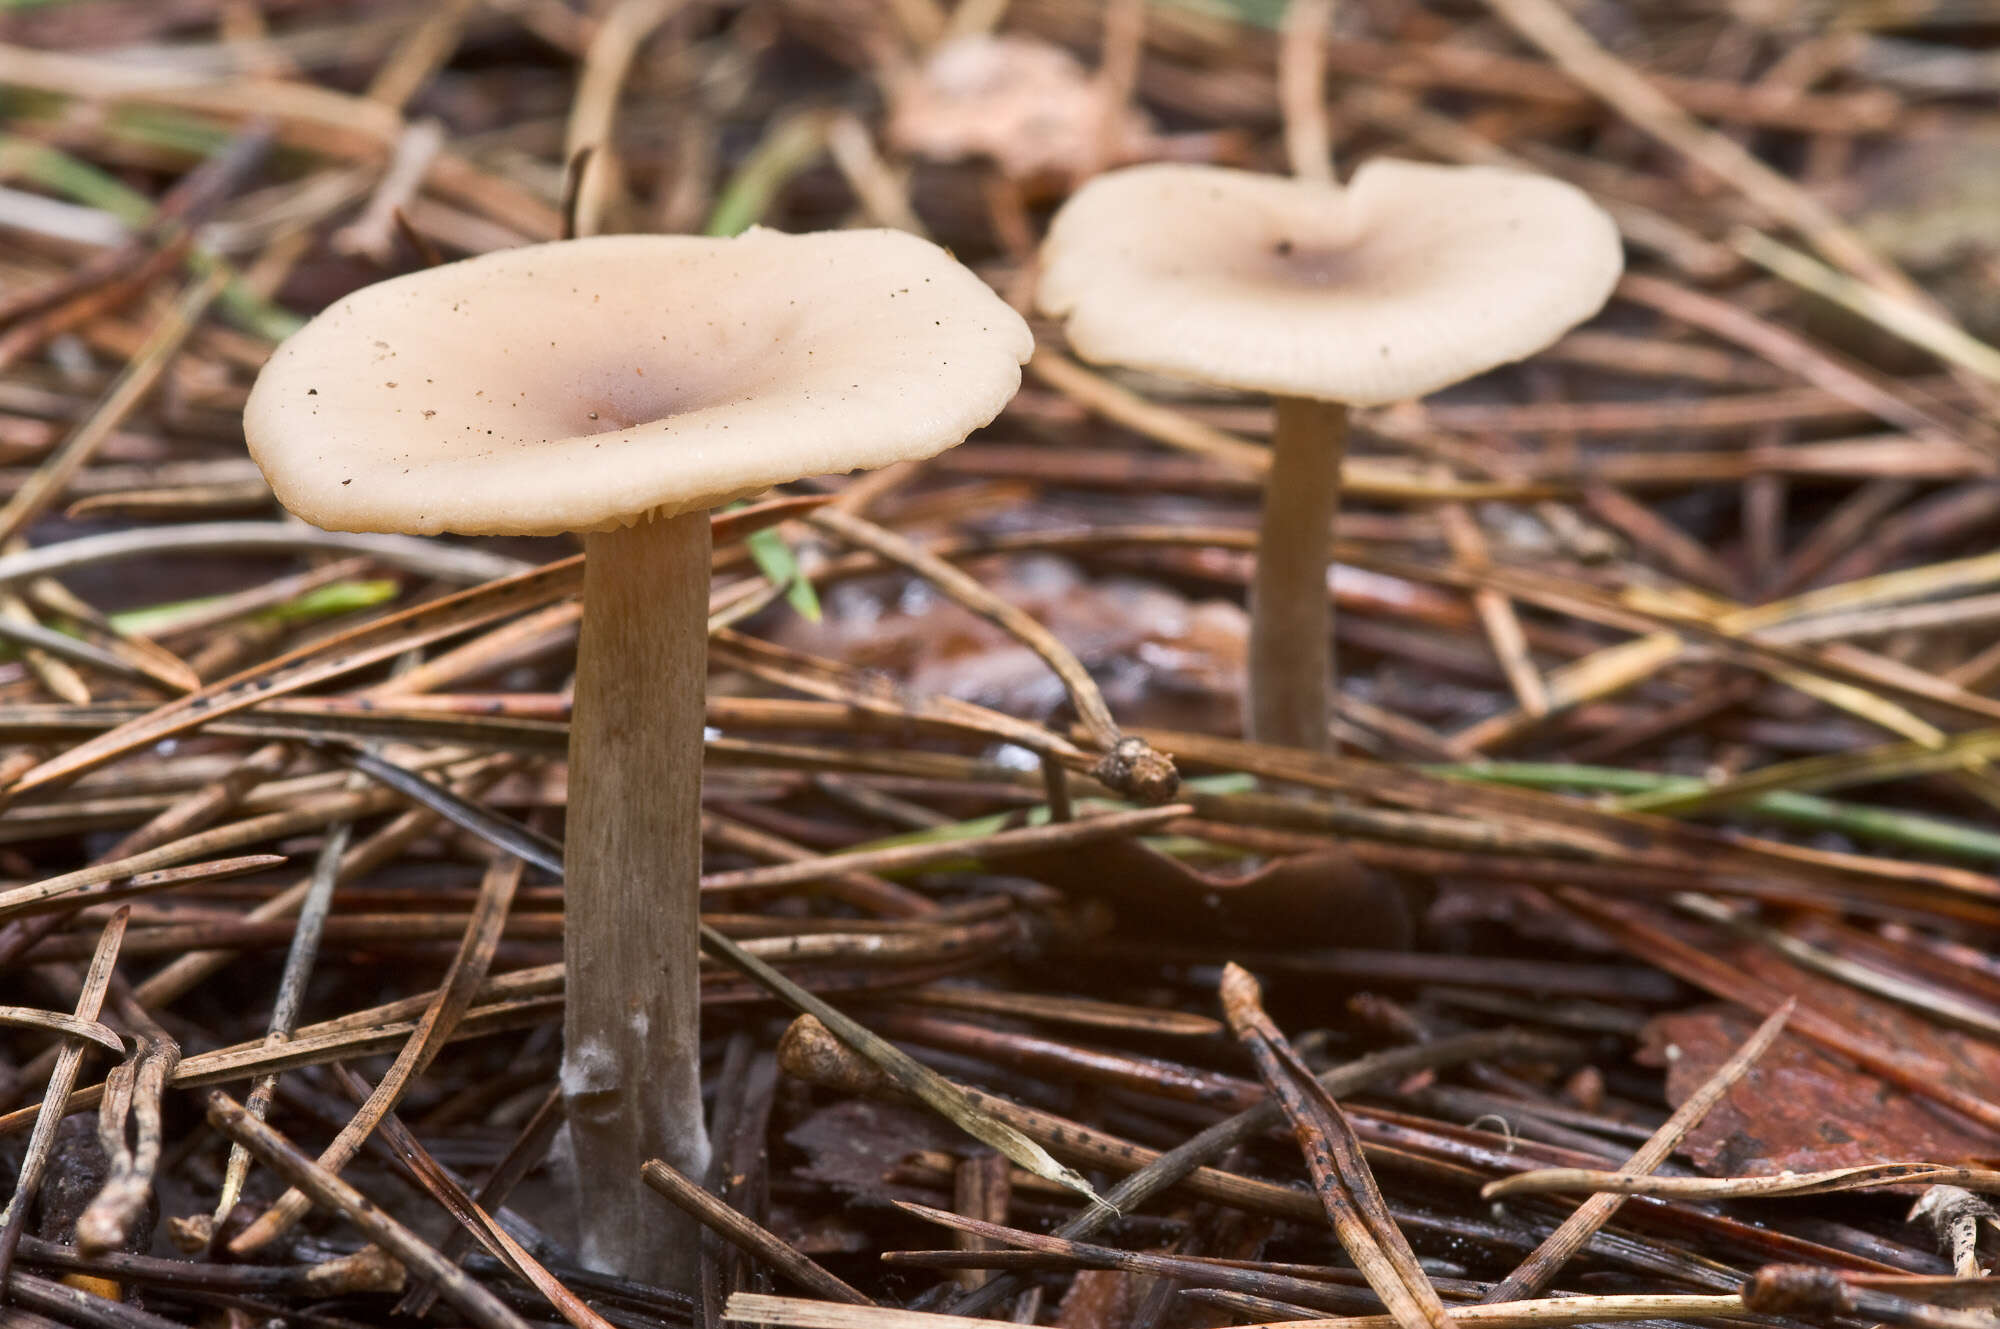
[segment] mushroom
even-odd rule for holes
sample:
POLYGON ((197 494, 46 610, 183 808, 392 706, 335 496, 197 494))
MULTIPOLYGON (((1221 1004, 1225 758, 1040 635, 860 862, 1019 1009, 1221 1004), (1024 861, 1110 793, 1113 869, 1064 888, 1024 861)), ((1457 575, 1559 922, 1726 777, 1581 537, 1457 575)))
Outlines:
POLYGON ((1109 173, 1087 183, 1057 212, 1044 245, 1037 301, 1042 311, 1063 319, 1070 344, 1086 359, 1224 387, 1272 394, 1276 417, 1252 595, 1248 734, 1257 741, 1318 750, 1328 749, 1332 614, 1326 578, 1349 408, 1417 397, 1540 350, 1603 306, 1623 266, 1614 224, 1584 193, 1553 179, 1494 168, 1440 166, 1385 159, 1364 164, 1346 187, 1194 165, 1146 165, 1109 173))
POLYGON ((697 949, 700 797, 710 553, 709 508, 803 477, 933 456, 992 419, 1013 394, 1033 342, 1024 321, 972 274, 930 243, 891 230, 792 235, 756 228, 734 239, 619 235, 515 248, 388 280, 345 296, 278 348, 256 382, 243 414, 249 449, 285 507, 318 526, 340 531, 582 536, 587 554, 569 756, 565 907, 566 1006, 562 1079, 577 1194, 580 1254, 593 1268, 655 1282, 688 1283, 696 1249, 693 1227, 647 1196, 639 1169, 651 1157, 698 1176, 708 1162, 699 1088, 697 949))

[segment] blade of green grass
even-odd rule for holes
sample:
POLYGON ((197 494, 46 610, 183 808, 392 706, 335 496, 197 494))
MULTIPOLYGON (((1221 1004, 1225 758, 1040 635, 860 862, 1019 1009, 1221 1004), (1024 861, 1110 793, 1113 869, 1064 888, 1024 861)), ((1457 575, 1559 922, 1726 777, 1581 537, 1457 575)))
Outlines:
MULTIPOLYGON (((1948 820, 1790 791, 1772 791, 1738 805, 1733 811, 1764 818, 1796 829, 1834 831, 1858 839, 1985 864, 2000 863, 2000 834, 1948 820)), ((1498 762, 1428 767, 1433 772, 1453 778, 1534 788, 1608 793, 1626 796, 1700 794, 1709 787, 1700 779, 1620 768, 1553 763, 1498 762)))

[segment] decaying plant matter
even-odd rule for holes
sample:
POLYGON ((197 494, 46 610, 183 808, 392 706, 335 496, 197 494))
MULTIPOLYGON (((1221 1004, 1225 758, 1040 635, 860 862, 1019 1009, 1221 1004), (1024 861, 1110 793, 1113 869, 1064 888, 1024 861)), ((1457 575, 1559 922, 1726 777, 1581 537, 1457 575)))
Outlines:
MULTIPOLYGON (((476 4, 63 0, 0 11, 0 1287, 13 1315, 96 1329, 210 1322, 946 1327, 979 1316, 1086 1328, 1339 1320, 1399 1328, 1743 1320, 1975 1329, 1989 1321, 2000 1126, 2000 835, 1995 321, 1989 25, 1963 8, 1107 1, 627 0, 476 4), (405 533, 325 531, 289 519, 245 447, 245 401, 279 344, 322 311, 453 272, 510 270, 568 235, 607 254, 821 244, 933 254, 948 249, 961 287, 906 342, 940 362, 907 394, 821 366, 932 299, 894 284, 839 306, 853 324, 737 365, 766 386, 802 388, 799 464, 704 488, 652 526, 522 515, 588 483, 585 459, 507 499, 508 521, 457 521, 499 472, 422 479, 405 533), (1345 456, 1300 492, 1278 455, 1315 423, 1230 379, 1110 353, 1037 312, 1052 218, 1126 171, 1327 190, 1448 166, 1549 187, 1615 229, 1625 268, 1591 321, 1443 388, 1347 395, 1345 456), (665 806, 680 808, 682 1075, 646 1085, 706 1127, 708 1153, 629 1141, 563 1184, 566 1024, 644 994, 572 941, 647 897, 603 891, 604 807, 630 808, 648 853, 665 806), (1246 724, 1263 494, 1301 506, 1291 568, 1338 623, 1282 663, 1341 648, 1330 726, 1246 724), (953 385, 952 315, 997 332, 1005 380, 976 411, 953 385), (949 452, 847 454, 806 429, 858 400, 841 448, 985 426, 949 452)), ((450 407, 498 438, 512 400, 587 444, 645 423, 636 368, 742 406, 690 363, 728 331, 654 326, 688 306, 742 329, 744 282, 642 284, 624 260, 552 306, 462 306, 436 363, 478 370, 470 333, 499 331, 508 357, 450 407)), ((357 436, 385 451, 408 389, 397 327, 297 397, 308 464, 334 456, 311 412, 369 399, 357 436)), ((804 280, 761 261, 769 345, 803 331, 804 280)), ((704 460, 740 466, 734 430, 704 460)))

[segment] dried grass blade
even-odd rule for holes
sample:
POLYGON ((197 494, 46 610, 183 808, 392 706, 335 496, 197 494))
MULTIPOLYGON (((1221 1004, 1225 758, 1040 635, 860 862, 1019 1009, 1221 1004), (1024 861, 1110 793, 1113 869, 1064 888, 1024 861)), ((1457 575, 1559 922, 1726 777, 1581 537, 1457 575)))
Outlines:
MULTIPOLYGON (((397 1152, 419 1182, 461 1225, 461 1231, 469 1233, 494 1257, 542 1294, 575 1329, 612 1329, 611 1324, 566 1287, 496 1222, 450 1175, 393 1111, 384 1116, 379 1127, 385 1142, 397 1152)), ((366 1097, 366 1083, 344 1065, 338 1069, 348 1089, 366 1097)))
MULTIPOLYGON (((300 908, 264 1040, 266 1047, 281 1044, 293 1035, 309 977, 315 964, 327 914, 338 879, 339 868, 352 837, 352 822, 340 821, 329 826, 315 863, 308 891, 300 908)), ((241 1196, 251 1162, 250 1153, 241 1145, 232 1143, 208 1232, 209 1242, 221 1230, 241 1196)), ((246 1110, 258 1120, 265 1120, 278 1083, 276 1071, 258 1078, 246 1100, 246 1110)))
POLYGON ((115 678, 129 677, 131 671, 121 662, 105 671, 103 655, 79 642, 63 644, 51 640, 62 635, 45 628, 29 605, 10 588, 0 591, 0 637, 11 637, 16 641, 25 667, 48 693, 65 702, 86 706, 92 699, 90 686, 72 662, 72 657, 87 656, 100 670, 115 678), (85 646, 81 652, 71 646, 85 646))
POLYGON ((439 1283, 441 1293, 481 1329, 529 1329, 526 1323, 488 1291, 339 1177, 320 1166, 274 1129, 249 1117, 241 1106, 218 1090, 208 1098, 208 1119, 219 1131, 250 1149, 263 1163, 323 1205, 339 1213, 406 1266, 439 1283))
MULTIPOLYGON (((1698 1087, 1628 1160, 1621 1176, 1644 1176, 1660 1166, 1688 1134, 1772 1045, 1796 1008, 1796 1001, 1788 1001, 1769 1016, 1733 1055, 1698 1087)), ((1624 1202, 1620 1194, 1595 1194, 1576 1209, 1515 1268, 1481 1300, 1487 1304, 1519 1300, 1545 1287, 1554 1274, 1604 1226, 1624 1202)), ((1482 1198, 1494 1198, 1491 1186, 1482 1191, 1482 1198)))
POLYGON ((780 497, 744 507, 713 513, 710 519, 712 544, 716 547, 746 539, 751 535, 790 520, 803 518, 833 501, 832 495, 801 495, 780 497))
POLYGON ((1690 787, 1669 788, 1620 800, 1621 809, 1679 816, 1738 803, 1774 792, 1809 793, 1975 767, 2000 757, 2000 727, 1954 733, 1940 743, 1907 742, 1774 763, 1729 779, 1690 787))
MULTIPOLYGON (((0 1217, 0 1287, 8 1282, 12 1262, 31 1206, 52 1155, 57 1129, 66 1112, 85 1053, 85 1044, 79 1040, 65 1043, 56 1061, 18 1174, 15 1189, 0 1217)), ((100 1014, 129 920, 130 906, 121 906, 102 929, 73 1013, 80 1020, 95 1021, 100 1014)))
POLYGON ((367 751, 348 754, 349 763, 362 773, 446 821, 481 838, 500 849, 560 879, 563 873, 562 847, 535 832, 401 766, 367 751))
MULTIPOLYGON (((581 590, 583 557, 576 556, 395 613, 324 642, 316 643, 225 679, 71 748, 23 775, 5 792, 9 797, 72 778, 129 753, 263 701, 307 688, 390 658, 406 650, 511 615, 531 611, 581 590)), ((812 509, 819 500, 791 499, 733 512, 711 521, 712 530, 721 525, 732 538, 741 538, 764 525, 812 509)))
POLYGON ((1221 1021, 1194 1013, 1085 998, 1006 990, 966 987, 953 984, 934 984, 900 993, 899 1001, 1091 1028, 1139 1033, 1153 1036, 1207 1038, 1224 1032, 1221 1021))
POLYGON ((895 719, 922 721, 960 729, 991 739, 1018 744, 1032 752, 1082 757, 1073 743, 1042 726, 947 695, 917 693, 885 677, 743 635, 728 629, 712 634, 711 665, 739 668, 787 688, 895 719))
MULTIPOLYGON (((1263 1103, 1224 1119, 1129 1172, 1105 1196, 1111 1208, 1085 1211, 1056 1229, 1056 1235, 1068 1239, 1087 1238, 1104 1229, 1115 1212, 1136 1212, 1158 1194, 1282 1120, 1282 1110, 1267 1098, 1263 1103)), ((1320 1079, 1332 1095, 1358 1090, 1389 1076, 1532 1047, 1562 1056, 1562 1045, 1539 1036, 1504 1029, 1452 1036, 1375 1053, 1331 1069, 1320 1079)), ((1003 1275, 962 1297, 952 1308, 960 1316, 982 1316, 1021 1287, 1012 1275, 1003 1275)))
POLYGON ((163 1145, 162 1096, 182 1054, 178 1043, 147 1018, 141 1046, 133 1056, 113 1070, 100 1111, 99 1139, 112 1167, 107 1181, 76 1221, 75 1244, 80 1252, 90 1256, 121 1248, 150 1201, 163 1145), (136 1118, 136 1141, 127 1145, 127 1117, 136 1118))
MULTIPOLYGON (((1702 1321, 1741 1316, 1745 1310, 1741 1296, 1704 1294, 1635 1294, 1554 1299, 1512 1303, 1505 1306, 1460 1306, 1447 1309, 1447 1323, 1483 1329, 1539 1329, 1543 1326, 1641 1321, 1654 1319, 1702 1321)), ((964 1329, 969 1321, 959 1316, 843 1305, 741 1291, 731 1296, 724 1313, 725 1320, 791 1329, 964 1329)), ((1242 1329, 1396 1329, 1394 1317, 1379 1315, 1285 1320, 1246 1326, 1242 1329)))
MULTIPOLYGON (((1554 1329, 1558 1326, 1647 1321, 1701 1323, 1722 1323, 1744 1314, 1744 1302, 1739 1294, 1644 1293, 1554 1298, 1494 1305, 1456 1306, 1447 1309, 1448 1323, 1470 1329, 1554 1329)), ((1387 1314, 1323 1319, 1293 1319, 1241 1326, 1241 1329, 1395 1329, 1396 1322, 1387 1314)))
POLYGON ((723 1319, 727 1321, 801 1329, 967 1329, 967 1325, 981 1323, 958 1316, 871 1306, 862 1306, 746 1292, 733 1293, 724 1307, 723 1319))
POLYGON ((23 775, 6 793, 12 796, 69 779, 135 751, 262 701, 313 686, 390 658, 407 650, 508 615, 529 611, 580 590, 583 559, 579 556, 408 609, 227 678, 76 746, 23 775))
POLYGON ((1838 303, 1864 319, 1939 358, 1986 379, 2000 382, 2000 351, 1964 331, 1960 326, 1920 305, 1888 295, 1878 288, 1836 271, 1805 254, 1752 228, 1739 226, 1731 231, 1727 242, 1747 258, 1794 285, 1838 303))
MULTIPOLYGON (((166 685, 170 691, 185 691, 182 679, 164 680, 157 673, 94 644, 68 635, 37 622, 18 599, 10 595, 0 597, 6 608, 18 612, 0 612, 0 637, 28 651, 42 653, 59 661, 94 670, 110 678, 153 685, 166 685)), ((87 700, 76 697, 78 704, 88 704, 87 700)))
POLYGON ((1933 1020, 1977 1032, 1989 1038, 2000 1035, 2000 1017, 1985 1006, 1878 969, 1810 943, 1782 930, 1739 915, 1714 897, 1684 892, 1673 901, 1680 909, 1775 950, 1798 966, 1919 1012, 1933 1020))
POLYGON ((1032 1174, 1065 1186, 1099 1205, 1103 1200, 1081 1174, 1065 1166, 1021 1131, 985 1111, 962 1088, 922 1064, 753 955, 707 923, 701 925, 701 944, 714 956, 746 976, 796 1011, 815 1017, 836 1038, 869 1061, 899 1089, 924 1103, 974 1138, 986 1143, 1032 1174))
POLYGON ((193 283, 158 322, 95 411, 42 462, 26 483, 0 509, 0 545, 7 544, 23 532, 59 498, 73 476, 149 394, 224 285, 226 272, 218 267, 193 283))
MULTIPOLYGON (((487 871, 460 947, 432 1004, 363 1107, 320 1156, 318 1165, 332 1174, 345 1166, 415 1078, 427 1068, 471 1006, 497 948, 525 864, 511 855, 498 858, 487 871)), ((305 1191, 294 1188, 229 1243, 236 1255, 252 1253, 284 1232, 310 1209, 311 1201, 305 1191)))
POLYGON ((955 840, 896 844, 883 848, 820 856, 805 860, 706 874, 700 885, 704 893, 796 885, 844 873, 909 871, 960 860, 1001 860, 1013 856, 1076 848, 1099 840, 1124 838, 1152 830, 1192 813, 1191 804, 1173 804, 1125 812, 1115 812, 955 840))
POLYGON ((812 514, 811 523, 851 546, 870 552, 923 578, 949 599, 1003 629, 1044 660, 1062 682, 1082 723, 1104 758, 1094 775, 1112 788, 1145 804, 1168 802, 1178 787, 1179 777, 1170 758, 1121 731, 1095 681, 1074 654, 1041 623, 941 557, 886 529, 830 506, 812 514))
MULTIPOLYGON (((373 790, 312 800, 285 812, 265 814, 197 833, 118 859, 0 892, 0 916, 59 902, 65 908, 81 902, 73 898, 93 887, 179 865, 182 860, 314 828, 332 821, 368 815, 394 803, 388 796, 373 790)), ((175 884, 155 879, 149 889, 175 884)))
POLYGON ((649 1160, 642 1169, 642 1177, 651 1188, 719 1237, 781 1273, 797 1285, 834 1300, 862 1306, 874 1306, 875 1302, 769 1231, 661 1160, 649 1160))
MULTIPOLYGON (((425 809, 405 812, 348 853, 339 868, 342 882, 392 860, 400 852, 432 829, 435 817, 425 809)), ((234 952, 214 949, 191 952, 162 968, 135 988, 135 999, 152 1009, 169 1004, 226 965, 234 952)), ((284 918, 298 911, 312 884, 308 877, 246 913, 247 922, 284 918)), ((458 769, 468 791, 480 789, 512 768, 512 759, 503 755, 473 760, 458 769)), ((394 798, 383 791, 372 790, 353 796, 364 805, 371 805, 377 797, 394 798)), ((326 816, 319 825, 342 819, 338 816, 326 816)))
POLYGON ((1389 1310, 1398 1329, 1445 1329, 1446 1310, 1384 1202, 1352 1129, 1338 1103, 1300 1059, 1262 1009, 1259 985, 1247 971, 1232 963, 1225 968, 1221 984, 1222 1004, 1233 1033, 1249 1050, 1266 1085, 1292 1124, 1318 1195, 1344 1249, 1389 1310))
POLYGON ((10 584, 124 559, 175 553, 228 552, 264 552, 287 554, 316 551, 363 556, 385 564, 453 582, 480 583, 508 578, 532 569, 518 560, 411 536, 322 531, 293 522, 245 521, 196 523, 167 528, 143 527, 88 536, 0 555, 0 584, 10 584))
POLYGON ((1896 1185, 1950 1185, 1981 1193, 2000 1194, 2000 1171, 1932 1163, 1912 1162, 1875 1164, 1803 1173, 1734 1177, 1671 1177, 1571 1168, 1550 1168, 1521 1173, 1489 1183, 1481 1192, 1482 1199, 1494 1200, 1516 1195, 1590 1192, 1694 1200, 1812 1196, 1896 1185))
POLYGON ((98 904, 190 884, 214 882, 262 871, 286 862, 285 856, 274 854, 251 854, 173 868, 131 873, 122 880, 115 876, 107 883, 94 888, 87 886, 74 888, 89 891, 87 900, 80 900, 62 895, 42 896, 29 903, 10 906, 4 903, 6 896, 0 894, 0 913, 12 917, 75 909, 85 903, 98 904))
MULTIPOLYGON (((1172 805, 1098 816, 1063 823, 1025 828, 967 840, 899 845, 705 875, 701 885, 704 892, 773 888, 816 881, 845 873, 912 869, 968 857, 999 857, 1073 847, 1100 839, 1129 836, 1190 814, 1191 805, 1172 805)), ((561 848, 527 828, 456 795, 441 786, 372 754, 353 754, 349 759, 358 769, 456 825, 558 877, 563 871, 561 848)))
MULTIPOLYGON (((542 1159, 562 1123, 560 1087, 553 1086, 473 1198, 479 1208, 489 1211, 503 1206, 511 1192, 542 1159)), ((439 1293, 427 1280, 413 1282, 392 1314, 421 1318, 428 1314, 439 1293)), ((469 1229, 462 1227, 449 1236, 438 1249, 445 1258, 456 1263, 475 1238, 469 1229)))
POLYGON ((94 1019, 87 1019, 75 1015, 24 1007, 0 1006, 0 1026, 49 1030, 71 1038, 79 1038, 95 1043, 116 1055, 124 1056, 126 1049, 123 1038, 108 1026, 94 1019))

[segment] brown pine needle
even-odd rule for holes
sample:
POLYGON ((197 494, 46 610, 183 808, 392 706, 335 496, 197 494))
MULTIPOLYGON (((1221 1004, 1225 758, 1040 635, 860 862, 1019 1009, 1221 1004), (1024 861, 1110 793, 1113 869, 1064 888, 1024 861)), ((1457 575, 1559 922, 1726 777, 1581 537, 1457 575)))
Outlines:
POLYGON ((437 1283, 442 1295, 482 1329, 527 1329, 527 1324, 492 1293, 445 1259, 413 1232, 379 1208, 348 1183, 316 1163, 276 1130, 252 1118, 240 1105, 219 1090, 208 1096, 208 1120, 222 1133, 245 1146, 259 1160, 318 1204, 339 1214, 404 1264, 437 1283))
MULTIPOLYGON (((464 938, 433 1004, 427 1009, 389 1071, 380 1080, 362 1108, 319 1156, 318 1166, 336 1174, 358 1152, 366 1138, 446 1044, 453 1029, 470 1009, 497 947, 525 865, 517 858, 502 856, 488 868, 475 909, 467 923, 464 938)), ((295 1187, 230 1242, 230 1250, 239 1255, 251 1253, 278 1237, 308 1211, 312 1197, 295 1187)))
MULTIPOLYGON (((55 1148, 57 1128, 68 1109, 70 1096, 80 1071, 87 1044, 80 1038, 66 1039, 57 1058, 17 1177, 14 1191, 0 1217, 0 1285, 7 1282, 17 1246, 24 1231, 28 1215, 55 1148)), ((101 931, 74 1010, 76 1020, 94 1023, 102 1008, 129 920, 130 906, 121 906, 101 931)))

